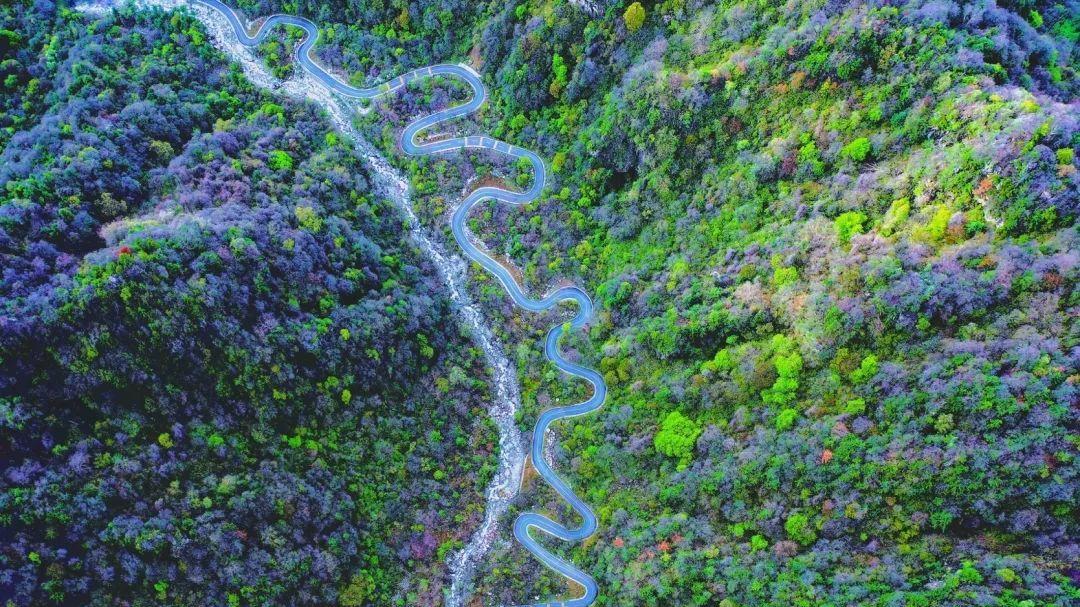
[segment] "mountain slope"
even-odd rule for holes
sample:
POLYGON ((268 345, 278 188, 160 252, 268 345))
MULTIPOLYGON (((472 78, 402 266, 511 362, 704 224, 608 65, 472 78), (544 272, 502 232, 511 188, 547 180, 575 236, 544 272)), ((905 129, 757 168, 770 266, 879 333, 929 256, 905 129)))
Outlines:
POLYGON ((128 10, 100 21, 40 4, 0 8, 0 25, 18 45, 5 49, 5 64, 26 87, 4 92, 5 107, 25 107, 0 157, 0 250, 4 268, 0 294, 0 594, 17 605, 370 604, 441 601, 447 552, 462 543, 483 515, 483 493, 493 469, 494 433, 484 413, 488 395, 482 359, 447 316, 451 310, 432 269, 401 235, 401 219, 391 204, 375 195, 355 154, 311 106, 275 99, 254 89, 210 46, 196 21, 179 15, 128 10))
MULTIPOLYGON (((520 211, 492 205, 475 216, 473 231, 515 264, 538 293, 566 278, 591 284, 601 308, 589 341, 573 344, 583 361, 602 368, 613 391, 602 414, 576 420, 562 431, 556 462, 602 517, 599 538, 568 554, 601 581, 601 604, 982 604, 1066 604, 1076 598, 1076 424, 1077 188, 1076 5, 1052 3, 687 3, 604 6, 596 17, 564 1, 496 6, 475 26, 473 59, 491 83, 493 105, 462 132, 485 131, 540 151, 550 160, 554 179, 547 199, 520 211)), ((514 180, 514 168, 477 154, 410 164, 427 220, 440 225, 459 188, 490 178, 514 180)), ((559 591, 561 585, 516 549, 495 557, 487 585, 508 603, 559 591)), ((525 401, 522 428, 549 404, 581 396, 544 369, 539 347, 518 349, 525 401)), ((395 126, 455 95, 436 86, 388 101, 364 124, 392 150, 395 126)), ((543 322, 524 326, 497 291, 475 276, 492 314, 504 315, 511 341, 538 334, 543 322)), ((542 490, 521 500, 557 508, 557 499, 542 490)))

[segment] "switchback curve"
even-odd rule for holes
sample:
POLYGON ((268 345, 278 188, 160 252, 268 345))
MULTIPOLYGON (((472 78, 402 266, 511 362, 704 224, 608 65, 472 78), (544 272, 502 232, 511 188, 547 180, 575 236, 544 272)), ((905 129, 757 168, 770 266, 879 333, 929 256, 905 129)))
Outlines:
MULTIPOLYGON (((346 98, 371 99, 394 92, 414 81, 435 76, 457 77, 470 86, 473 94, 468 102, 420 118, 409 124, 402 133, 401 146, 408 155, 425 155, 469 148, 483 148, 528 161, 533 171, 532 185, 524 193, 493 187, 481 187, 469 194, 453 214, 452 229, 455 239, 468 257, 498 278, 515 304, 528 311, 542 312, 568 301, 576 303, 577 312, 569 323, 569 329, 582 329, 593 314, 593 304, 588 295, 578 287, 562 287, 540 299, 529 298, 507 269, 479 249, 466 235, 465 222, 472 208, 481 201, 491 199, 518 205, 528 203, 539 196, 546 182, 546 168, 542 159, 534 152, 483 135, 459 137, 424 143, 417 142, 419 134, 430 127, 474 112, 486 101, 487 92, 476 72, 463 65, 439 64, 413 70, 374 87, 358 88, 344 83, 319 66, 311 57, 311 52, 318 39, 318 29, 310 20, 290 15, 276 14, 265 19, 252 33, 232 9, 219 0, 191 0, 215 9, 229 22, 239 42, 246 46, 256 46, 264 40, 270 30, 279 25, 290 25, 304 29, 305 36, 294 52, 297 64, 328 89, 346 98)), ((524 513, 514 523, 514 536, 532 553, 548 567, 582 586, 585 591, 582 596, 568 600, 533 604, 528 607, 586 607, 594 602, 598 594, 598 586, 593 578, 543 547, 530 532, 535 529, 565 541, 581 541, 593 534, 598 526, 595 514, 550 467, 543 456, 544 436, 553 423, 559 420, 589 413, 599 408, 606 398, 607 388, 602 376, 593 369, 572 363, 562 356, 557 344, 567 325, 561 324, 549 329, 545 342, 545 355, 559 370, 590 383, 593 395, 582 403, 546 410, 539 418, 533 432, 530 453, 532 463, 540 475, 581 516, 581 523, 572 529, 537 513, 524 513)))

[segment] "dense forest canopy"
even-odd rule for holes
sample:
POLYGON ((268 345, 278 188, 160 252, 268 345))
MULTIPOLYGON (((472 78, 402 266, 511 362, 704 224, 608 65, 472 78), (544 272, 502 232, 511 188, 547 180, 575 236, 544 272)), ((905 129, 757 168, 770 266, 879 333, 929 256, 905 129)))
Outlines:
MULTIPOLYGON (((317 56, 355 84, 369 84, 432 62, 468 62, 480 71, 492 95, 488 107, 457 125, 459 132, 486 132, 537 151, 550 163, 550 186, 540 200, 519 210, 491 204, 473 215, 472 231, 516 267, 535 294, 569 279, 585 286, 601 309, 587 336, 565 343, 570 358, 601 369, 611 390, 604 410, 559 426, 555 466, 600 516, 600 532, 582 545, 550 544, 600 582, 599 605, 788 606, 1072 605, 1080 598, 1078 476, 1080 196, 1077 55, 1080 7, 1075 0, 846 2, 530 0, 509 2, 244 0, 237 5, 252 17, 282 11, 306 15, 323 29, 317 56)), ((474 520, 489 466, 491 431, 476 422, 487 391, 477 357, 445 319, 448 303, 347 147, 311 108, 258 94, 226 64, 191 18, 129 11, 94 25, 45 1, 0 8, 0 94, 1 442, 0 587, 21 603, 440 605, 444 556, 474 520)), ((523 185, 524 170, 484 152, 409 160, 396 147, 407 121, 462 99, 460 86, 428 80, 379 103, 357 123, 412 179, 419 218, 440 231, 463 189, 490 182, 523 185)), ((543 362, 540 343, 550 319, 520 316, 494 281, 474 270, 469 277, 478 300, 517 359, 524 404, 519 423, 526 433, 541 410, 584 394, 543 362)), ((577 592, 514 545, 498 545, 478 579, 481 600, 508 604, 577 592)), ((516 508, 566 516, 557 497, 527 475, 516 508)), ((259 50, 274 72, 288 77, 295 35, 285 30, 259 50)))
MULTIPOLYGON (((1077 510, 1078 252, 1077 3, 1064 2, 719 2, 608 3, 549 0, 491 5, 473 30, 468 60, 479 66, 492 89, 492 106, 460 131, 486 131, 539 151, 551 161, 553 182, 545 199, 522 210, 493 206, 475 215, 472 230, 519 267, 536 293, 569 278, 597 294, 601 310, 588 339, 571 345, 582 360, 603 370, 612 392, 604 411, 563 426, 556 462, 602 517, 599 537, 565 553, 600 581, 602 605, 1066 605, 1078 599, 1077 510)), ((412 162, 395 155, 394 134, 409 117, 455 98, 454 88, 419 86, 362 120, 371 135, 414 176, 424 219, 439 226, 461 187, 493 178, 514 181, 514 169, 481 154, 412 162)), ((485 584, 505 602, 573 590, 538 567, 519 574, 529 555, 511 548, 494 556, 485 584)), ((543 408, 582 395, 545 367, 538 348, 517 349, 524 391, 523 431, 543 408)), ((543 325, 513 313, 491 282, 476 274, 479 293, 511 342, 530 337, 539 344, 543 325)), ((521 500, 559 511, 559 499, 539 486, 521 500)))
POLYGON ((274 98, 253 88, 209 43, 204 28, 190 16, 129 9, 97 21, 46 1, 0 6, 4 79, 0 194, 0 598, 15 605, 383 605, 441 601, 448 552, 460 546, 482 516, 483 491, 493 470, 494 433, 483 412, 489 396, 482 359, 459 331, 432 269, 404 238, 399 212, 375 193, 354 151, 313 106, 274 98))

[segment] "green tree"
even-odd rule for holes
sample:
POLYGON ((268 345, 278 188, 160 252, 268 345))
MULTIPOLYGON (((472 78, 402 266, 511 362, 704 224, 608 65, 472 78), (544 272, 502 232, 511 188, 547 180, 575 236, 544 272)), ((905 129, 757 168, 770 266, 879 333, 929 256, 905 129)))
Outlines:
POLYGON ((800 513, 794 513, 785 521, 785 529, 791 539, 805 546, 813 543, 817 538, 816 533, 811 525, 807 516, 800 513))
POLYGON ((313 207, 300 205, 294 208, 294 213, 300 225, 309 231, 314 232, 319 232, 322 226, 322 219, 313 207))
POLYGON ((856 162, 861 162, 867 158, 871 151, 871 144, 868 138, 864 137, 860 137, 843 146, 840 153, 843 157, 849 158, 856 162))
POLYGON ((657 451, 667 456, 679 459, 679 468, 683 469, 691 462, 693 449, 702 430, 698 423, 677 411, 673 411, 666 416, 662 422, 661 429, 654 437, 654 445, 657 451))
POLYGON ((838 216, 835 222, 835 226, 838 238, 843 243, 848 243, 853 236, 864 232, 863 223, 867 218, 862 212, 846 212, 838 216))
POLYGON ((292 158, 287 152, 280 150, 275 150, 270 152, 268 159, 268 164, 270 168, 277 171, 284 170, 289 170, 293 168, 294 162, 292 158))
POLYGON ((646 12, 643 6, 638 2, 633 2, 626 10, 623 15, 624 21, 629 32, 633 33, 639 30, 643 24, 646 16, 646 12))
POLYGON ((552 69, 553 79, 549 87, 549 92, 553 97, 558 98, 566 87, 568 75, 568 69, 562 57, 557 53, 552 56, 552 69))
POLYGON ((775 353, 773 361, 778 375, 773 385, 762 392, 762 398, 765 403, 785 407, 794 401, 799 385, 798 378, 804 364, 800 354, 795 349, 793 340, 782 335, 775 335, 771 343, 775 353))
POLYGON ((859 368, 853 370, 850 376, 852 382, 857 385, 865 383, 874 377, 878 373, 880 365, 878 359, 875 355, 871 354, 862 359, 859 368))
POLYGON ((775 426, 777 430, 782 432, 792 428, 799 413, 795 409, 788 408, 780 411, 775 420, 775 426))
POLYGON ((363 571, 353 576, 350 584, 341 590, 339 597, 339 604, 343 607, 359 607, 367 603, 368 599, 373 597, 376 589, 375 584, 368 573, 363 571))

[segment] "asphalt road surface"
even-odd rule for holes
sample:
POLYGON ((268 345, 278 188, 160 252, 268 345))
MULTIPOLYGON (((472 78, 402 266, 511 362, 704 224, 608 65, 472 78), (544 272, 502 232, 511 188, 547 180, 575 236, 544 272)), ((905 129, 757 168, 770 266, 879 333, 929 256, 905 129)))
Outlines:
POLYGON ((588 295, 578 287, 563 287, 538 300, 526 295, 507 269, 480 250, 466 235, 465 224, 471 209, 480 201, 491 199, 512 204, 525 204, 537 198, 545 186, 546 168, 542 159, 533 152, 483 135, 461 137, 418 143, 418 135, 426 129, 477 110, 487 100, 487 92, 478 74, 467 66, 439 64, 417 69, 370 88, 357 88, 343 82, 320 67, 311 57, 311 51, 318 39, 318 29, 311 21, 294 16, 278 14, 266 18, 252 34, 232 9, 218 0, 191 0, 212 7, 229 22, 239 41, 246 46, 256 46, 264 40, 270 30, 279 25, 292 25, 303 29, 307 33, 296 51, 296 63, 331 91, 348 98, 369 99, 392 93, 416 80, 436 76, 459 78, 471 87, 473 94, 468 102, 421 117, 408 125, 402 133, 401 147, 408 155, 425 155, 469 148, 487 148, 517 159, 527 159, 533 171, 532 185, 522 193, 494 187, 481 187, 465 198, 452 216, 452 232, 466 255, 496 277, 516 304, 524 309, 535 312, 547 311, 563 302, 573 302, 578 309, 570 323, 557 325, 548 331, 545 342, 545 356, 557 367, 570 376, 583 379, 593 386, 593 395, 586 401, 545 411, 539 418, 534 429, 530 451, 532 463, 539 473, 580 516, 580 525, 570 528, 537 513, 524 513, 514 523, 514 536, 548 567, 582 586, 586 592, 580 597, 563 601, 536 603, 529 607, 586 607, 595 601, 599 590, 593 578, 543 547, 531 534, 535 529, 567 542, 581 541, 593 534, 597 527, 596 515, 551 468, 543 456, 544 437, 551 425, 559 420, 589 413, 602 406, 608 390, 598 371, 566 361, 560 352, 558 342, 565 329, 580 330, 592 315, 594 306, 588 295))

